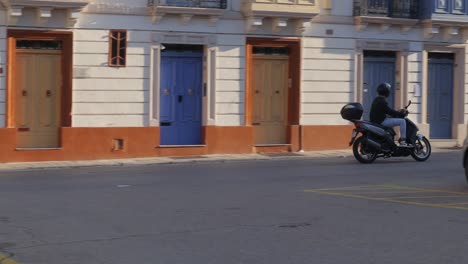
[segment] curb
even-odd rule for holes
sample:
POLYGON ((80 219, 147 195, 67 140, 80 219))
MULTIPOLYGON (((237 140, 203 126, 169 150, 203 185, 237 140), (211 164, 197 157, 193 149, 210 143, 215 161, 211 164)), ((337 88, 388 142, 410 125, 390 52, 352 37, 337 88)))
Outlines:
MULTIPOLYGON (((25 162, 0 163, 0 171, 26 170, 43 169, 57 169, 70 168, 89 167, 112 166, 128 166, 151 165, 164 165, 177 164, 200 163, 223 162, 235 161, 270 160, 304 159, 319 158, 345 158, 353 156, 351 149, 344 150, 322 151, 298 152, 266 153, 246 154, 222 154, 195 156, 167 157, 135 158, 127 159, 96 160, 68 161, 25 162)), ((449 149, 433 149, 433 153, 454 152, 458 152, 462 149, 454 148, 449 149)))

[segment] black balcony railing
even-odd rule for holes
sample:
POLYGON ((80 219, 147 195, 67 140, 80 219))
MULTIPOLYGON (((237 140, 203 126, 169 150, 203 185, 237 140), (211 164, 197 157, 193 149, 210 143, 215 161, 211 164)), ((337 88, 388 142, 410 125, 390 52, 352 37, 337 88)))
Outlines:
POLYGON ((418 18, 418 4, 419 0, 354 0, 354 16, 371 16, 384 17, 403 18, 414 19, 418 18))
POLYGON ((151 6, 166 6, 183 7, 204 8, 226 9, 227 7, 227 0, 148 0, 148 5, 151 6))

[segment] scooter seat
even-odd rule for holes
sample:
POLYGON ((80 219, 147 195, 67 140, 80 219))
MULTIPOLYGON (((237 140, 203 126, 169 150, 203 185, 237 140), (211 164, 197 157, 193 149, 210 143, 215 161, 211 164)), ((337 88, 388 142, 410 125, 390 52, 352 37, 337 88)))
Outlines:
POLYGON ((383 129, 389 132, 394 133, 396 132, 393 129, 393 128, 381 125, 382 124, 373 123, 369 121, 359 121, 362 123, 372 125, 383 129))

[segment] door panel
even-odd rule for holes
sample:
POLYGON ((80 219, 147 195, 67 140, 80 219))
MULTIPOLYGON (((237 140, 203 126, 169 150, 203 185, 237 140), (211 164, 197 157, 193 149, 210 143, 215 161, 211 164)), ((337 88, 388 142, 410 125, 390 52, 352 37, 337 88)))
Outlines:
POLYGON ((34 78, 31 78, 34 76, 28 76, 28 73, 34 73, 35 66, 34 65, 34 55, 28 54, 18 54, 16 64, 16 72, 15 76, 16 90, 16 107, 15 111, 16 123, 16 127, 21 128, 28 129, 33 125, 31 121, 33 117, 33 101, 32 103, 33 95, 32 90, 34 78))
POLYGON ((17 146, 20 148, 54 148, 59 147, 59 139, 61 99, 61 52, 44 52, 38 51, 31 53, 18 53, 16 57, 16 79, 15 77, 16 102, 15 111, 16 127, 19 128, 17 140, 17 146))
POLYGON ((427 121, 430 125, 430 138, 435 139, 452 139, 452 127, 453 97, 454 75, 454 61, 450 59, 442 59, 429 59, 428 80, 428 112, 427 121))
POLYGON ((161 61, 161 83, 160 87, 161 108, 160 112, 161 126, 161 145, 198 145, 202 143, 201 139, 202 89, 202 53, 186 52, 167 52, 162 54, 161 61))
POLYGON ((176 120, 175 108, 175 104, 177 95, 175 88, 177 78, 176 73, 176 67, 177 65, 175 60, 164 59, 164 56, 161 61, 161 70, 160 74, 161 78, 160 85, 160 122, 161 144, 168 145, 173 145, 177 144, 178 135, 178 131, 176 126, 174 125, 176 120))
POLYGON ((253 67, 254 74, 253 87, 253 108, 252 123, 255 125, 260 124, 266 117, 265 108, 266 100, 264 100, 265 88, 266 87, 270 86, 270 79, 266 77, 268 68, 264 60, 254 60, 253 67))
POLYGON ((175 99, 174 97, 176 93, 174 92, 176 78, 175 73, 175 69, 176 63, 173 61, 163 59, 161 62, 161 68, 160 73, 161 77, 160 86, 160 118, 161 122, 172 122, 175 120, 173 103, 175 99))
POLYGON ((39 126, 43 129, 49 128, 54 129, 58 127, 58 123, 60 110, 58 102, 60 99, 60 89, 56 89, 60 86, 60 73, 60 62, 60 56, 54 55, 42 55, 36 57, 38 66, 38 73, 37 75, 38 81, 41 85, 38 86, 38 98, 40 107, 39 126))
POLYGON ((363 104, 364 112, 363 116, 364 120, 369 120, 370 109, 373 101, 377 95, 377 89, 378 85, 384 82, 390 83, 392 87, 390 96, 387 100, 389 106, 393 108, 395 107, 395 61, 396 61, 394 57, 378 57, 366 56, 364 59, 364 73, 363 96, 363 104))
POLYGON ((287 144, 287 118, 288 100, 287 96, 288 78, 288 56, 263 56, 254 58, 254 66, 253 107, 252 122, 254 126, 254 140, 256 145, 273 144, 287 144))
POLYGON ((186 59, 181 59, 180 66, 182 66, 178 72, 179 78, 182 82, 179 91, 179 95, 182 96, 182 100, 181 105, 182 109, 182 122, 200 122, 201 115, 198 113, 201 113, 201 87, 200 85, 202 82, 200 71, 201 63, 199 59, 195 58, 184 58, 186 59))
POLYGON ((182 80, 181 84, 178 88, 181 102, 179 102, 179 121, 180 133, 179 144, 184 145, 194 145, 201 144, 201 109, 202 95, 201 91, 202 83, 202 62, 201 58, 179 58, 181 68, 178 72, 179 80, 182 80))

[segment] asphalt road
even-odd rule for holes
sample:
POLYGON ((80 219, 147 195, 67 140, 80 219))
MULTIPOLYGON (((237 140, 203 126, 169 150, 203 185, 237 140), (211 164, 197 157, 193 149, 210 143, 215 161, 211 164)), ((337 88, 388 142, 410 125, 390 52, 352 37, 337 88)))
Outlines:
POLYGON ((124 166, 0 172, 0 264, 51 264, 245 264, 321 264, 414 263, 429 264, 468 263, 468 189, 461 166, 461 154, 456 151, 448 153, 435 153, 426 163, 417 163, 410 158, 378 161, 371 165, 361 165, 351 158, 304 158, 249 161, 216 162, 168 165, 124 166))

